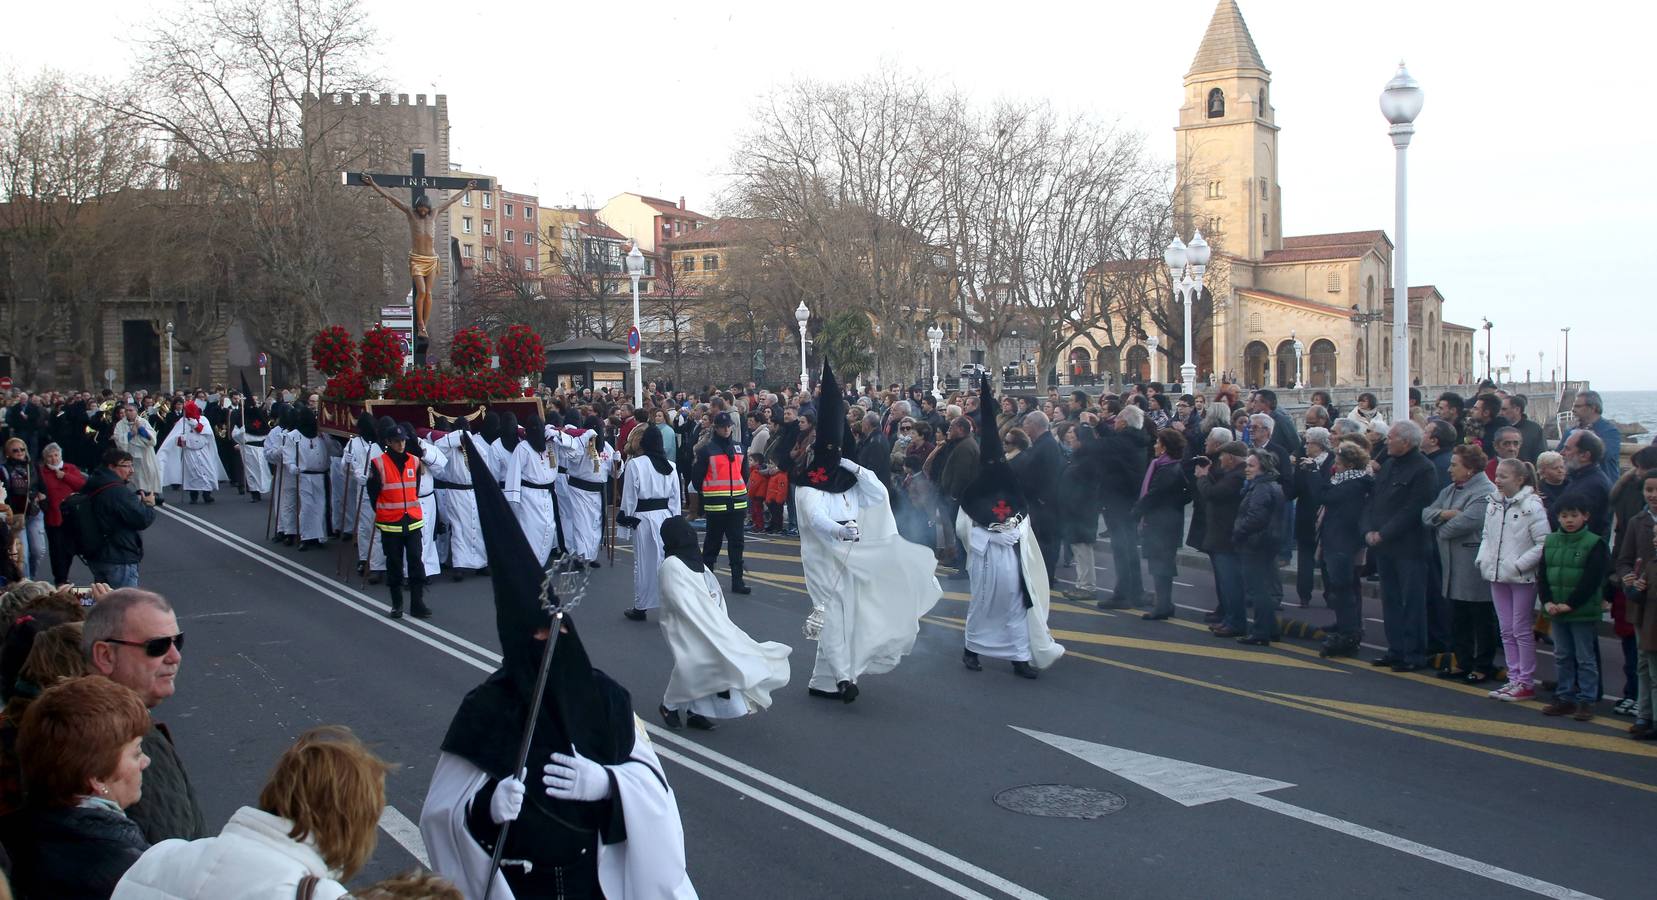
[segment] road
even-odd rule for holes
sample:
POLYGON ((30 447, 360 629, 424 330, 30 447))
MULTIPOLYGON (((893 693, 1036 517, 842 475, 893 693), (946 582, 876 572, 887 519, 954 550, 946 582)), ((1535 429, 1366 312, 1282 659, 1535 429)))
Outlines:
MULTIPOLYGON (((1500 704, 1465 686, 1318 657, 1313 642, 1288 640, 1263 651, 1212 638, 1198 620, 1212 600, 1206 573, 1182 565, 1179 619, 1163 623, 1056 601, 1050 624, 1070 653, 1034 682, 1014 677, 1003 662, 969 673, 959 662, 966 584, 955 580, 923 626, 914 654, 892 673, 864 679, 861 699, 849 706, 805 695, 815 646, 799 632, 807 609, 795 540, 753 538, 747 543, 754 595, 729 599, 733 619, 753 636, 791 644, 793 680, 769 711, 707 732, 667 732, 654 712, 671 666, 659 628, 622 619, 632 591, 629 554, 595 573, 587 604, 575 613, 593 661, 626 685, 666 764, 684 822, 690 873, 703 898, 1067 897, 1262 897, 1533 896, 1535 892, 1477 874, 1478 866, 1498 867, 1561 889, 1552 896, 1647 897, 1657 851, 1657 812, 1657 747, 1625 738, 1626 718, 1564 723, 1541 717, 1538 704, 1500 704), (1478 864, 1453 866, 1280 813, 1271 803, 1217 802, 1188 807, 1027 731, 1283 782, 1269 799, 1478 864), (1064 810, 1071 799, 1103 802, 1091 819, 1028 815, 996 804, 1000 793, 1032 784, 1039 811, 1064 810)), ((385 834, 359 885, 418 864, 417 817, 442 734, 462 695, 494 667, 496 645, 487 579, 437 580, 427 595, 437 614, 429 623, 386 620, 384 590, 340 579, 335 546, 300 552, 264 541, 266 507, 224 491, 213 506, 169 505, 146 535, 142 583, 170 598, 190 639, 175 697, 157 711, 173 730, 214 827, 255 797, 272 761, 300 730, 321 723, 346 723, 398 766, 389 779, 385 834)))

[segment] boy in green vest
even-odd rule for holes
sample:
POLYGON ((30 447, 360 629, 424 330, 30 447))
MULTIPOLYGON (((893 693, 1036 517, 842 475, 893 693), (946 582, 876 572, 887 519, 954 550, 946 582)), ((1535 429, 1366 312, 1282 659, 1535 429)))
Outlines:
POLYGON ((1537 579, 1543 609, 1551 619, 1558 683, 1554 701, 1543 709, 1543 714, 1556 717, 1570 715, 1579 722, 1593 719, 1592 705, 1598 698, 1600 689, 1597 652, 1598 624, 1602 616, 1602 593, 1611 571, 1611 558, 1607 541, 1586 527, 1591 512, 1572 497, 1560 498, 1556 511, 1559 529, 1547 537, 1537 579))

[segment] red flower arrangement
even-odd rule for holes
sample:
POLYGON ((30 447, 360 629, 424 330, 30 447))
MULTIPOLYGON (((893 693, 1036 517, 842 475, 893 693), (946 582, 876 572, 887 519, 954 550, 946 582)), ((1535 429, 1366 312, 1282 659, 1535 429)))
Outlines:
POLYGON ((312 364, 320 372, 328 376, 335 376, 350 370, 356 362, 356 347, 349 332, 341 326, 335 325, 320 330, 313 338, 310 350, 312 364))
POLYGON ((463 383, 462 392, 464 400, 468 402, 482 402, 490 400, 514 398, 522 393, 518 380, 500 369, 486 369, 460 375, 463 383))
POLYGON ((486 332, 482 329, 474 326, 460 330, 454 336, 450 353, 450 360, 457 369, 468 372, 489 367, 492 351, 491 344, 486 332))
POLYGON ((370 379, 389 378, 403 372, 405 358, 403 341, 398 332, 383 326, 375 326, 365 332, 360 346, 361 368, 363 375, 370 379))
POLYGON ((367 399, 369 391, 368 380, 363 374, 354 370, 347 370, 338 373, 328 379, 323 391, 323 399, 330 402, 353 404, 362 402, 367 399))
POLYGON ((459 396, 458 381, 452 374, 428 367, 415 367, 408 370, 394 381, 387 393, 388 399, 431 404, 458 402, 464 398, 459 396))
POLYGON ((501 370, 512 377, 540 376, 546 365, 543 343, 540 335, 524 324, 511 326, 498 343, 501 370))

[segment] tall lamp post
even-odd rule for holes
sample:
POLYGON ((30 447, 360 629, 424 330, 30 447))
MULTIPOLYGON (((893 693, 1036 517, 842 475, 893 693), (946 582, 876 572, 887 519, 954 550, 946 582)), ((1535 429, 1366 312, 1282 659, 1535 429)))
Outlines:
POLYGON ((1303 361, 1305 346, 1292 330, 1291 336, 1292 345, 1295 358, 1295 375, 1294 390, 1304 390, 1304 368, 1303 361))
POLYGON ((169 395, 173 393, 175 388, 174 381, 174 350, 173 346, 174 330, 174 324, 171 320, 164 325, 167 337, 167 345, 168 361, 167 365, 168 385, 168 391, 169 395))
POLYGON ((635 409, 643 406, 642 381, 642 331, 640 327, 640 279, 644 272, 644 257, 636 241, 626 257, 626 270, 631 282, 632 298, 633 329, 639 336, 641 342, 639 351, 630 347, 631 365, 634 385, 633 402, 635 409))
POLYGON ((1491 370, 1493 366, 1494 358, 1491 345, 1491 339, 1493 324, 1487 318, 1481 317, 1482 324, 1481 328, 1486 334, 1486 347, 1481 355, 1485 362, 1485 380, 1492 380, 1491 370))
POLYGON ((932 373, 933 391, 935 395, 941 391, 941 384, 938 367, 938 358, 942 343, 943 335, 943 330, 934 323, 926 332, 929 342, 932 355, 932 373))
POLYGON ((810 316, 810 311, 802 300, 795 311, 795 317, 797 321, 800 333, 800 355, 801 359, 800 386, 803 394, 808 394, 810 390, 809 374, 807 364, 807 326, 810 316))
POLYGON ((1395 198, 1397 243, 1395 249, 1393 351, 1393 421, 1406 421, 1408 417, 1408 392, 1410 375, 1408 338, 1408 284, 1406 260, 1407 190, 1406 152, 1414 131, 1413 122, 1423 109, 1424 93, 1401 61, 1397 73, 1386 85, 1380 97, 1380 110, 1390 124, 1389 131, 1396 153, 1395 198))
POLYGON ((1201 293, 1204 273, 1211 256, 1211 249, 1198 230, 1188 246, 1176 236, 1165 251, 1164 258, 1184 310, 1184 361, 1180 369, 1184 393, 1194 395, 1196 391, 1196 367, 1193 346, 1193 308, 1201 293))
POLYGON ((1561 380, 1562 384, 1569 382, 1569 334, 1572 328, 1568 326, 1561 328, 1564 338, 1563 371, 1561 380))

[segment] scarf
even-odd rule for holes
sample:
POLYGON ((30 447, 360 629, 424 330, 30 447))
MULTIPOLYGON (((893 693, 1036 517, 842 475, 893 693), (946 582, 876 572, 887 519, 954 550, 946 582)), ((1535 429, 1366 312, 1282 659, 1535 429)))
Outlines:
POLYGON ((1153 460, 1147 469, 1142 482, 1139 498, 1143 498, 1147 495, 1151 483, 1156 473, 1161 469, 1178 462, 1172 457, 1165 454, 1153 460))
POLYGON ((1335 473, 1331 476, 1330 483, 1331 486, 1363 478, 1367 478, 1371 477, 1369 471, 1362 469, 1350 469, 1335 473))

